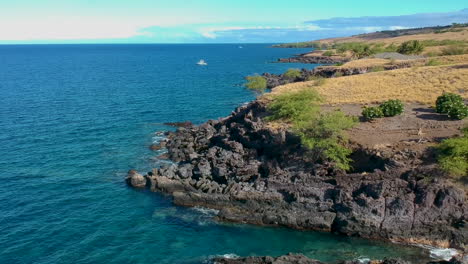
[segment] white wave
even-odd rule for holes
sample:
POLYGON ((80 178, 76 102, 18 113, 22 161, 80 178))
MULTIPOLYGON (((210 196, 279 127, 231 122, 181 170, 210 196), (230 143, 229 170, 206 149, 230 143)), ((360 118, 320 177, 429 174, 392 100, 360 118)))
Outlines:
POLYGON ((370 258, 364 257, 359 257, 356 259, 359 263, 363 264, 367 264, 371 261, 370 258))
POLYGON ((229 254, 220 255, 223 257, 228 259, 232 259, 239 258, 239 256, 235 254, 231 253, 227 253, 229 254))
POLYGON ((448 261, 454 256, 458 255, 458 251, 456 249, 450 248, 430 248, 430 257, 433 258, 438 259, 442 259, 446 261, 448 261))
POLYGON ((219 210, 206 208, 200 207, 193 207, 193 211, 194 210, 203 214, 203 215, 212 216, 216 216, 219 212, 219 210))

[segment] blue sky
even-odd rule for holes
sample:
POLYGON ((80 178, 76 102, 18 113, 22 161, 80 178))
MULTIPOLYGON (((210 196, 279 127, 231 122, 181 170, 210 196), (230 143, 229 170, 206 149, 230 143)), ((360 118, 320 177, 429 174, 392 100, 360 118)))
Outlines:
POLYGON ((203 0, 191 1, 171 0, 167 1, 155 0, 0 0, 0 43, 195 43, 238 42, 291 42, 380 30, 418 26, 441 25, 457 22, 468 22, 468 13, 466 1, 456 0, 435 1, 431 0, 354 1, 276 0, 203 0), (413 14, 431 13, 424 15, 413 14), (380 19, 374 17, 385 17, 380 19))

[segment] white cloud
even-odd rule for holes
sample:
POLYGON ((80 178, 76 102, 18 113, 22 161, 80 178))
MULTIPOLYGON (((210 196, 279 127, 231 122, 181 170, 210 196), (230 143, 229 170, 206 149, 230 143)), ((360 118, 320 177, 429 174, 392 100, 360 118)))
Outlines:
POLYGON ((220 34, 228 32, 243 31, 266 30, 264 31, 273 30, 298 31, 314 31, 321 30, 320 26, 312 25, 298 25, 293 27, 271 26, 253 26, 241 27, 237 26, 221 27, 223 26, 218 27, 214 26, 210 27, 203 27, 198 30, 201 35, 206 38, 213 39, 217 38, 220 34))

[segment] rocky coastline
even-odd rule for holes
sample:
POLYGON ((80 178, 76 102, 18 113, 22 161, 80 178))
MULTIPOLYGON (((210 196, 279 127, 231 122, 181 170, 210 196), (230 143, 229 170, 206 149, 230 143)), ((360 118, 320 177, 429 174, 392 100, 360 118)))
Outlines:
POLYGON ((338 56, 326 56, 314 54, 314 56, 310 56, 308 52, 304 54, 300 54, 290 58, 281 58, 276 62, 283 63, 296 63, 317 64, 331 64, 344 63, 350 61, 350 58, 338 56))
POLYGON ((356 146, 353 154, 355 171, 348 173, 335 169, 332 163, 315 164, 309 161, 297 137, 284 129, 271 129, 263 119, 268 114, 264 104, 259 100, 238 108, 227 118, 209 121, 199 126, 183 127, 168 134, 167 139, 160 144, 168 150, 168 157, 174 164, 156 168, 144 175, 131 171, 126 181, 134 187, 146 187, 172 196, 174 204, 184 206, 198 206, 220 210, 217 216, 219 220, 263 225, 284 226, 296 229, 328 231, 339 234, 415 244, 424 244, 442 247, 453 247, 467 252, 468 231, 467 220, 468 205, 464 191, 456 187, 445 179, 426 153, 418 153, 409 149, 403 153, 376 153, 356 146))
MULTIPOLYGON (((277 257, 266 256, 254 257, 238 257, 234 258, 230 257, 216 257, 212 259, 212 263, 217 264, 326 264, 317 260, 311 259, 300 254, 293 254, 289 254, 277 257)), ((411 262, 399 259, 385 259, 383 260, 371 260, 367 263, 372 264, 411 264, 411 262)), ((458 257, 454 257, 447 261, 442 260, 438 261, 424 262, 427 264, 464 264, 465 259, 458 257)), ((337 263, 339 264, 361 264, 364 262, 357 260, 353 261, 343 261, 337 263)))
MULTIPOLYGON (((346 76, 369 73, 373 71, 375 67, 373 66, 351 67, 327 66, 318 66, 311 70, 307 69, 301 69, 301 73, 299 77, 293 79, 289 78, 283 74, 279 74, 263 73, 262 75, 267 81, 267 88, 270 89, 282 85, 295 82, 302 82, 310 80, 310 78, 316 77, 331 78, 339 76, 346 76)), ((399 63, 383 65, 381 66, 381 70, 385 71, 390 70, 400 69, 412 67, 416 63, 410 61, 399 62, 399 63)), ((421 63, 422 59, 421 61, 415 61, 417 63, 421 63)))

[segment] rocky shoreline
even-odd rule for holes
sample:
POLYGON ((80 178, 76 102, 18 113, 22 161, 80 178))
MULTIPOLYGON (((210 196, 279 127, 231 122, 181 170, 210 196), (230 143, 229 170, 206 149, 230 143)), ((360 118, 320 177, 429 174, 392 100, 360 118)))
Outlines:
POLYGON ((416 153, 408 149, 406 153, 389 153, 385 156, 356 146, 354 157, 356 162, 354 172, 348 173, 334 169, 333 164, 318 164, 310 162, 305 154, 306 150, 301 146, 298 138, 284 129, 270 129, 262 119, 267 113, 264 103, 256 101, 240 107, 228 117, 217 121, 211 120, 199 126, 183 128, 168 134, 167 140, 160 144, 167 149, 169 158, 174 164, 156 168, 144 176, 132 170, 126 180, 134 187, 148 187, 152 190, 172 195, 175 205, 206 207, 220 210, 217 218, 221 220, 254 224, 284 226, 297 229, 329 231, 339 234, 415 244, 424 244, 442 247, 453 247, 467 252, 468 231, 467 220, 468 205, 464 191, 454 186, 442 177, 442 173, 424 153, 416 153))
POLYGON ((350 61, 350 58, 338 56, 325 56, 317 54, 314 54, 314 56, 310 56, 309 52, 304 54, 300 54, 290 58, 281 58, 276 62, 283 63, 296 63, 317 64, 331 64, 344 63, 350 61))
MULTIPOLYGON (((211 260, 215 264, 325 264, 325 263, 312 259, 308 258, 303 255, 299 254, 290 254, 292 253, 286 255, 277 257, 264 256, 256 257, 238 257, 234 258, 230 257, 216 257, 211 260)), ((406 261, 399 259, 386 259, 382 260, 372 260, 367 263, 371 264, 411 264, 411 262, 406 261)), ((454 257, 448 261, 434 261, 428 262, 425 264, 461 264, 465 263, 465 259, 454 257)), ((353 261, 343 261, 337 263, 339 264, 361 264, 364 262, 357 260, 353 261)))

